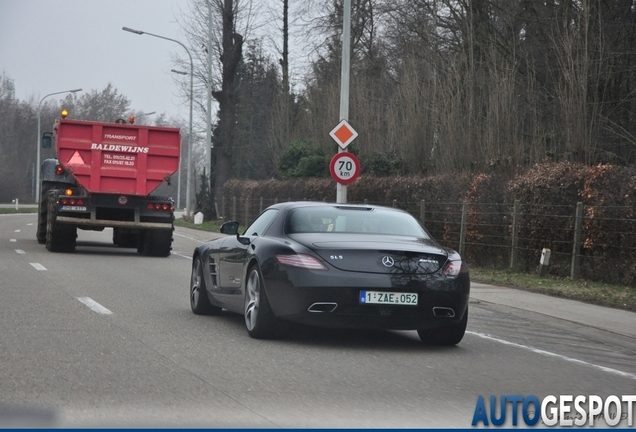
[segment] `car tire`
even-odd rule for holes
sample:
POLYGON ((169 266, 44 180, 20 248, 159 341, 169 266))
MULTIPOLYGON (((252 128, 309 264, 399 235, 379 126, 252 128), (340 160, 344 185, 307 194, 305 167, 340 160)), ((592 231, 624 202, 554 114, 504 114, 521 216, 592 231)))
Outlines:
POLYGON ((457 345, 463 338, 467 327, 468 315, 468 307, 462 319, 459 323, 449 326, 437 329, 418 329, 417 332, 422 342, 426 344, 448 346, 457 345))
POLYGON ((211 304, 208 297, 206 287, 205 280, 203 274, 203 264, 200 257, 197 257, 193 260, 190 284, 190 304, 193 312, 198 315, 216 315, 221 312, 222 308, 211 304))
POLYGON ((244 315, 246 328, 250 337, 257 339, 269 339, 279 337, 281 332, 281 328, 279 323, 272 310, 264 288, 263 277, 258 265, 253 265, 248 270, 245 287, 245 292, 244 315))

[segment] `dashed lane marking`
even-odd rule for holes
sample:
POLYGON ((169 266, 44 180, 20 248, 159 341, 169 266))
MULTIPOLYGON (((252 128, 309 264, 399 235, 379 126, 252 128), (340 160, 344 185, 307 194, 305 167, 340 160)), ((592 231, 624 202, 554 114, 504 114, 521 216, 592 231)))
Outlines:
POLYGON ((15 249, 16 253, 19 254, 25 254, 27 253, 23 250, 19 249, 15 249))
POLYGON ((9 241, 14 243, 18 241, 15 239, 10 239, 9 241))
POLYGON ((77 298, 80 302, 84 304, 96 313, 104 315, 109 315, 113 313, 108 309, 99 304, 89 297, 77 297, 77 298))
POLYGON ((35 269, 39 271, 43 271, 47 270, 44 266, 38 263, 30 263, 35 269))

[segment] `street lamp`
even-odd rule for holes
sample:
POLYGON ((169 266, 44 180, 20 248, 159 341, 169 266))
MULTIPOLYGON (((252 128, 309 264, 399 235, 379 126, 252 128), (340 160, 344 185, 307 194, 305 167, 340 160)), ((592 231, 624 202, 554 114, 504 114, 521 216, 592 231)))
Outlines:
POLYGON ((152 36, 174 42, 182 46, 186 51, 190 60, 190 97, 189 120, 189 133, 188 144, 187 171, 186 194, 186 216, 190 217, 190 212, 193 206, 192 202, 191 183, 192 159, 192 138, 193 116, 193 62, 191 54, 187 47, 182 43, 177 40, 143 31, 133 29, 126 27, 121 28, 125 31, 140 35, 146 34, 147 35, 152 36))
POLYGON ((83 90, 81 89, 68 90, 57 92, 51 93, 44 96, 40 101, 38 106, 38 110, 37 137, 37 145, 36 168, 36 177, 35 194, 35 198, 36 204, 41 199, 39 198, 40 192, 40 159, 41 137, 41 107, 43 102, 47 97, 59 94, 70 93, 75 93, 83 90))
MULTIPOLYGON (((179 207, 181 202, 181 162, 180 162, 178 178, 177 193, 177 207, 179 207)), ((188 73, 183 71, 172 69, 170 71, 181 75, 188 75, 188 73)), ((192 95, 189 96, 192 97, 192 95)))

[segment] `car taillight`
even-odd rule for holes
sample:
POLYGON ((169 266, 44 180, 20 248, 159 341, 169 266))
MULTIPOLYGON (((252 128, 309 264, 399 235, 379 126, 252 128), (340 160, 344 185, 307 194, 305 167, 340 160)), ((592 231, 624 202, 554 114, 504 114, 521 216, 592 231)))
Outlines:
POLYGON ((442 270, 442 274, 446 277, 453 278, 457 277, 460 273, 466 273, 468 270, 467 266, 460 260, 452 261, 447 263, 442 270))
POLYGON ((276 260, 281 264, 293 267, 306 269, 311 270, 315 270, 326 271, 329 269, 317 259, 310 255, 302 254, 296 254, 294 255, 276 255, 276 260))

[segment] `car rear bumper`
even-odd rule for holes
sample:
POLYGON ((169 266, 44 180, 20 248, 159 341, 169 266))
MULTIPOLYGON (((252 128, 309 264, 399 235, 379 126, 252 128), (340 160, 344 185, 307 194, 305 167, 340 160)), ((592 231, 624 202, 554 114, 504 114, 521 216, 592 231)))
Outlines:
POLYGON ((266 292, 275 315, 282 319, 315 326, 345 328, 407 330, 443 327, 460 322, 467 310, 470 286, 469 278, 467 274, 451 279, 440 276, 403 276, 337 272, 339 274, 302 271, 285 272, 273 271, 265 277, 266 292), (417 306, 394 305, 360 304, 360 290, 419 294, 417 306), (340 285, 331 286, 330 281, 338 281, 340 285), (346 285, 341 285, 344 278, 346 285))

